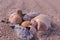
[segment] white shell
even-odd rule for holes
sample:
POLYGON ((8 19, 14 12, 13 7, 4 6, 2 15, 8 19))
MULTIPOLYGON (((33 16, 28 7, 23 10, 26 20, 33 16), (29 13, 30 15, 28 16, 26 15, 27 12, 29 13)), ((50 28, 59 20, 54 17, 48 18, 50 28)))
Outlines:
POLYGON ((35 12, 29 12, 31 13, 27 13, 23 18, 23 20, 26 20, 24 21, 29 20, 30 20, 35 17, 39 15, 41 13, 35 12))
MULTIPOLYGON (((46 30, 49 30, 47 29, 51 27, 51 20, 48 18, 50 17, 44 14, 41 14, 37 16, 31 20, 31 22, 34 21, 36 21, 39 25, 41 21, 43 23, 46 25, 46 30)), ((36 27, 39 29, 40 27, 41 26, 36 27)))

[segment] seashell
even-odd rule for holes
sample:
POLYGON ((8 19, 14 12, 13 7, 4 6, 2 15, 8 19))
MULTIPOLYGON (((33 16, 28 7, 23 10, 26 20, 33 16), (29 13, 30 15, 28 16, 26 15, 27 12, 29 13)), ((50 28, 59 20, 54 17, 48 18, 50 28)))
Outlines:
POLYGON ((48 18, 50 17, 44 14, 41 14, 37 16, 31 20, 31 23, 36 25, 33 26, 36 26, 37 30, 43 31, 48 30, 51 26, 51 20, 48 18))
POLYGON ((29 27, 27 26, 30 25, 30 21, 26 21, 22 22, 21 26, 25 27, 29 27))
POLYGON ((10 23, 14 23, 19 24, 23 21, 22 12, 21 10, 16 10, 16 12, 14 12, 10 15, 8 20, 10 23))
POLYGON ((19 25, 15 25, 15 29, 14 30, 19 38, 23 40, 28 40, 32 39, 33 36, 31 32, 27 29, 19 25))
POLYGON ((23 20, 28 21, 26 20, 30 20, 35 17, 39 15, 41 13, 35 12, 31 12, 26 14, 25 14, 23 18, 23 20))

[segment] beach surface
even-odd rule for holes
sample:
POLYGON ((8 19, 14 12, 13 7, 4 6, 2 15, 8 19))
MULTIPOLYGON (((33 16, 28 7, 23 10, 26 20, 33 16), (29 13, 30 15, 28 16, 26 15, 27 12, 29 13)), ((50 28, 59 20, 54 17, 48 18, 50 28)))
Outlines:
MULTIPOLYGON (((9 14, 14 11, 18 9, 22 10, 24 14, 25 13, 32 12, 32 11, 39 12, 39 13, 49 15, 52 21, 54 27, 56 27, 56 29, 50 36, 46 37, 43 37, 39 39, 42 40, 60 40, 60 0, 0 0, 0 21, 3 20, 1 19, 8 18, 9 14)), ((2 23, 0 22, 0 36, 0 40, 19 40, 19 38, 18 38, 13 30, 13 29, 10 28, 6 23, 2 23)))

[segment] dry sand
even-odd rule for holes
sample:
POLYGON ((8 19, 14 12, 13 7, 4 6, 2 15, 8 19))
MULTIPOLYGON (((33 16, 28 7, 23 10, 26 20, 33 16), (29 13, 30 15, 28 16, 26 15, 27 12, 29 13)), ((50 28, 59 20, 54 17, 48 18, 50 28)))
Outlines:
MULTIPOLYGON (((24 11, 22 12, 27 12, 36 11, 50 16, 52 20, 52 22, 55 24, 53 26, 57 28, 59 30, 57 30, 52 33, 53 34, 47 37, 43 37, 39 39, 42 40, 60 40, 60 29, 59 31, 60 27, 59 28, 60 24, 60 0, 0 0, 0 20, 6 17, 6 19, 9 14, 9 12, 14 11, 17 9, 20 9, 24 11)), ((0 21, 0 40, 19 40, 16 36, 12 29, 5 24, 6 23, 1 23, 0 21)))

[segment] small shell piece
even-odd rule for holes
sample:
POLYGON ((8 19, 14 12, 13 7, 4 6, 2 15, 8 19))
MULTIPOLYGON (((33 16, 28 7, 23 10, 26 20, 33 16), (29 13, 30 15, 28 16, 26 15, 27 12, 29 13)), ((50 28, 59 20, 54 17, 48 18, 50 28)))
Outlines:
POLYGON ((9 20, 7 20, 11 23, 15 23, 20 24, 21 23, 23 18, 22 17, 22 11, 21 10, 17 10, 17 11, 13 13, 9 16, 9 20))
POLYGON ((25 14, 23 18, 23 20, 26 20, 24 21, 29 20, 30 20, 35 17, 39 15, 41 13, 35 12, 32 12, 25 14))
POLYGON ((27 26, 30 25, 30 21, 26 21, 22 22, 21 26, 25 27, 29 27, 27 26))

